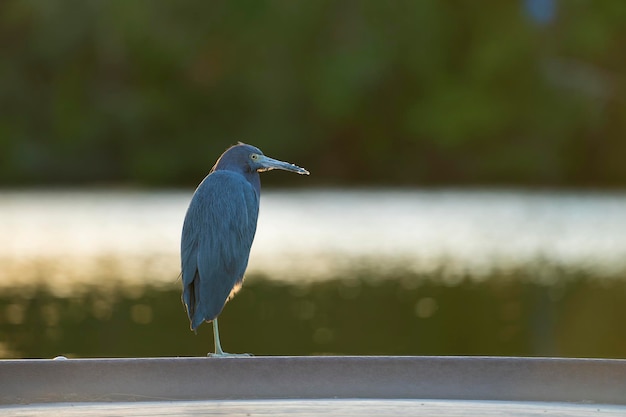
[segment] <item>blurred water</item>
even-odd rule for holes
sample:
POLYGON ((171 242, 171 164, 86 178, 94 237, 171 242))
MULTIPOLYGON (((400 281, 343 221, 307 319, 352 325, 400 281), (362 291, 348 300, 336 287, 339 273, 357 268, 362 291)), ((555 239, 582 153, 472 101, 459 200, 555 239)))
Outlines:
MULTIPOLYGON (((267 191, 263 192, 258 229, 249 265, 249 272, 280 280, 321 280, 364 269, 383 273, 396 269, 428 273, 436 271, 448 276, 467 274, 479 276, 502 270, 549 264, 599 275, 612 275, 626 270, 626 195, 621 193, 575 193, 531 192, 508 190, 304 190, 267 191)), ((178 278, 180 230, 191 191, 3 191, 0 196, 0 286, 12 286, 41 281, 62 288, 73 283, 96 283, 113 278, 125 282, 173 283, 178 278)))
MULTIPOLYGON (((261 354, 351 354, 524 355, 626 357, 626 334, 622 331, 626 305, 626 198, 624 194, 534 192, 485 190, 285 190, 264 192, 258 230, 250 262, 248 283, 220 315, 223 344, 231 351, 261 354)), ((178 285, 180 229, 192 191, 4 191, 0 199, 0 357, 52 357, 205 355, 211 348, 211 327, 202 325, 197 336, 190 332, 178 285)))

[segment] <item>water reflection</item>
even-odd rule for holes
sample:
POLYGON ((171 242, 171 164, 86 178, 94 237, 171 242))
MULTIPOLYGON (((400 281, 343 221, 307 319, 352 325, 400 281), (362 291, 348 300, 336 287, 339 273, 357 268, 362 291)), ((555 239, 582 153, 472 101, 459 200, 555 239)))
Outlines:
MULTIPOLYGON (((295 285, 252 277, 239 295, 227 305, 221 317, 222 344, 232 352, 249 352, 260 355, 358 354, 419 355, 529 355, 602 357, 626 357, 626 334, 623 330, 623 319, 626 315, 626 280, 612 280, 601 283, 583 276, 570 277, 559 286, 534 283, 521 273, 513 277, 494 276, 481 281, 465 279, 453 286, 444 285, 438 277, 416 276, 391 276, 384 280, 365 276, 295 285)), ((0 293, 0 357, 54 357, 61 354, 71 357, 121 357, 205 355, 213 350, 210 325, 201 326, 197 336, 191 332, 179 298, 179 286, 149 287, 92 287, 87 291, 69 297, 57 296, 43 286, 28 294, 16 288, 0 293)))
MULTIPOLYGON (((381 191, 319 190, 315 191, 270 191, 263 194, 258 231, 250 258, 249 272, 280 280, 319 280, 352 273, 356 270, 385 274, 398 270, 419 273, 438 273, 444 278, 455 280, 464 275, 487 276, 495 271, 520 269, 536 265, 536 278, 552 279, 543 272, 543 265, 556 265, 569 269, 586 271, 593 275, 616 275, 626 268, 626 194, 543 193, 510 191, 421 191, 409 190, 381 191)), ((191 192, 139 192, 81 191, 75 192, 30 191, 0 193, 0 285, 7 286, 44 282, 62 292, 75 283, 83 285, 107 280, 171 284, 179 274, 178 251, 181 225, 191 192)))
POLYGON ((474 275, 486 275, 497 269, 513 269, 539 262, 545 262, 578 269, 591 269, 601 273, 611 273, 626 268, 626 195, 560 194, 502 191, 330 191, 273 194, 263 203, 264 215, 268 216, 259 229, 259 239, 264 243, 253 248, 264 268, 284 277, 293 269, 306 271, 311 265, 301 265, 312 256, 319 264, 314 275, 344 268, 351 271, 358 262, 366 262, 366 270, 402 267, 417 272, 445 271, 453 275, 469 272, 474 275), (278 262, 271 254, 285 252, 291 254, 278 262))

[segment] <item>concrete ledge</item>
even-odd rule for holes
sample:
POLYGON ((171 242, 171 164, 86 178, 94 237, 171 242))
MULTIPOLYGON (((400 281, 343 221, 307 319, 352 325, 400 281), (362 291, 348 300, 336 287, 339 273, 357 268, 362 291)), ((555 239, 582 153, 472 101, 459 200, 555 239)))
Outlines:
POLYGON ((239 358, 157 358, 133 359, 11 360, 0 360, 0 404, 14 404, 60 402, 76 402, 210 400, 303 399, 359 398, 364 399, 426 399, 584 402, 626 405, 626 360, 530 358, 490 357, 261 357, 239 358))

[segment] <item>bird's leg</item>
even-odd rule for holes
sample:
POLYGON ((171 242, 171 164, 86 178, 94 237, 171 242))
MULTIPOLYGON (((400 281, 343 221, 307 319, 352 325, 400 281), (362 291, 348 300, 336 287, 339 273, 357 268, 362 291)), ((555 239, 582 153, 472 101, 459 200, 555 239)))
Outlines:
POLYGON ((214 356, 221 356, 225 355, 225 353, 222 349, 219 336, 218 320, 216 317, 213 321, 213 332, 214 336, 215 352, 214 356))
POLYGON ((213 321, 214 345, 215 343, 215 353, 209 353, 208 356, 215 357, 248 357, 252 355, 248 354, 235 354, 225 353, 222 349, 219 336, 219 331, 217 317, 213 321))

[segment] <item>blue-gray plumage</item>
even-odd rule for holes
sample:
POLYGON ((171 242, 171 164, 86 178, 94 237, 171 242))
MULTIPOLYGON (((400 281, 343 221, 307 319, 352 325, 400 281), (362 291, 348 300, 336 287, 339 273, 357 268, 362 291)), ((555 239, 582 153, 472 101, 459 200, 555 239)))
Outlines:
POLYGON ((210 172, 199 185, 192 198, 184 220, 181 242, 181 258, 183 293, 182 298, 190 321, 191 329, 195 331, 205 321, 213 323, 215 346, 215 355, 225 355, 220 345, 217 318, 226 303, 239 289, 242 283, 256 229, 259 210, 260 186, 260 172, 278 169, 309 175, 308 171, 295 165, 280 161, 267 157, 257 148, 240 142, 226 150, 220 157, 210 172))

